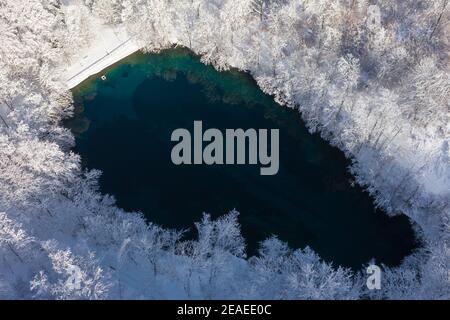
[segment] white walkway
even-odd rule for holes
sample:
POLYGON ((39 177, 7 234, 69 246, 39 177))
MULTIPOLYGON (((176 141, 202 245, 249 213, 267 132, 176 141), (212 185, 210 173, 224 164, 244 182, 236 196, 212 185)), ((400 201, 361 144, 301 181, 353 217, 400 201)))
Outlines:
MULTIPOLYGON (((71 63, 63 69, 63 75, 69 88, 73 88, 84 80, 92 75, 99 73, 100 71, 140 49, 134 40, 132 36, 129 35, 124 27, 116 27, 102 24, 99 20, 93 19, 90 26, 90 30, 93 30, 93 38, 90 42, 90 46, 85 48, 80 48, 80 52, 77 55, 78 58, 73 59, 71 63)), ((76 0, 72 0, 65 3, 66 8, 79 5, 76 0)))

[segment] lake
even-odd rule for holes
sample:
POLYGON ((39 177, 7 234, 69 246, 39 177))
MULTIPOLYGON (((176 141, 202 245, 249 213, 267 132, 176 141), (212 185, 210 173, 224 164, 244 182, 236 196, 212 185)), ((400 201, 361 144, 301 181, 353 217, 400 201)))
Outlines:
POLYGON ((216 217, 236 208, 240 213, 239 217, 249 254, 255 254, 260 241, 274 234, 294 248, 312 247, 324 260, 358 269, 373 257, 379 263, 395 266, 418 245, 409 221, 404 215, 392 218, 375 209, 372 199, 359 186, 353 186, 347 168, 350 164, 341 151, 331 146, 318 135, 309 133, 297 111, 279 106, 272 97, 263 93, 252 78, 245 73, 235 71, 219 72, 212 67, 203 65, 198 57, 183 49, 170 49, 157 54, 136 53, 103 71, 106 80, 100 79, 100 75, 89 78, 73 90, 76 108, 75 116, 66 123, 76 137, 75 152, 82 155, 82 167, 100 169, 103 173, 100 182, 101 192, 115 196, 119 207, 129 211, 141 211, 149 221, 171 228, 189 229, 186 238, 193 236, 193 223, 199 220, 204 211, 216 217), (171 141, 171 132, 178 128, 186 128, 191 131, 195 120, 202 120, 204 128, 279 129, 280 163, 278 174, 270 176, 259 175, 260 165, 174 165, 171 160, 171 150, 176 143, 171 141))

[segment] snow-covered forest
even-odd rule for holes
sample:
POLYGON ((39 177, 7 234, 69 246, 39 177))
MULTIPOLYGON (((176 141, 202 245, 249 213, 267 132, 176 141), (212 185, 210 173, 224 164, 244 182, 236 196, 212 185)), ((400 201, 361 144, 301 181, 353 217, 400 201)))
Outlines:
POLYGON ((365 0, 84 0, 0 0, 0 298, 101 299, 229 298, 278 299, 425 299, 450 299, 450 103, 450 0, 399 1, 365 0), (60 123, 72 113, 72 97, 63 76, 64 67, 77 61, 81 49, 95 46, 95 29, 89 28, 93 21, 123 27, 145 51, 156 51, 174 46, 185 46, 201 56, 202 61, 222 70, 232 67, 248 71, 266 93, 272 94, 281 105, 298 109, 311 132, 320 132, 324 139, 343 150, 352 161, 351 171, 355 181, 369 191, 377 204, 389 214, 406 214, 413 221, 423 246, 396 268, 383 267, 382 290, 367 291, 363 265, 360 273, 323 262, 310 248, 292 250, 275 237, 262 242, 258 256, 248 258, 235 211, 215 221, 207 215, 196 224, 198 240, 184 241, 180 231, 167 230, 145 221, 141 214, 125 212, 115 206, 113 197, 98 192, 99 171, 82 171, 79 156, 70 151, 75 139, 60 123))

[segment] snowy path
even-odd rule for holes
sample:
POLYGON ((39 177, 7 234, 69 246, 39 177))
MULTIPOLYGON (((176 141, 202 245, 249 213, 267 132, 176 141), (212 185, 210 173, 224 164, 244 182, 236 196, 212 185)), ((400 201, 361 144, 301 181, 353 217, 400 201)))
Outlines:
MULTIPOLYGON (((77 73, 66 80, 68 84, 71 88, 77 85, 79 80, 80 81, 86 78, 90 75, 95 74, 99 68, 99 65, 103 65, 106 58, 109 62, 110 60, 114 60, 120 55, 116 52, 129 42, 133 40, 130 38, 119 45, 110 52, 108 52, 103 56, 99 58, 81 70, 77 73), (109 57, 112 55, 113 58, 109 57)), ((132 49, 132 53, 137 50, 132 49)), ((123 51, 128 52, 128 49, 123 51)))
MULTIPOLYGON (((98 73, 109 66, 135 52, 140 49, 133 36, 129 35, 124 26, 119 26, 105 25, 99 20, 91 17, 89 21, 89 28, 91 31, 92 38, 89 46, 79 49, 76 56, 72 58, 70 62, 63 70, 63 76, 69 88, 73 88, 84 80, 93 75, 98 73)), ((65 2, 65 10, 68 11, 80 4, 75 0, 65 2)))
POLYGON ((64 73, 68 87, 73 88, 87 78, 97 73, 118 61, 139 50, 139 46, 135 43, 133 37, 128 36, 124 30, 120 30, 120 33, 116 30, 110 27, 102 26, 103 31, 98 33, 99 37, 103 37, 101 46, 98 41, 93 41, 91 47, 83 49, 82 59, 81 58, 64 70, 64 73))

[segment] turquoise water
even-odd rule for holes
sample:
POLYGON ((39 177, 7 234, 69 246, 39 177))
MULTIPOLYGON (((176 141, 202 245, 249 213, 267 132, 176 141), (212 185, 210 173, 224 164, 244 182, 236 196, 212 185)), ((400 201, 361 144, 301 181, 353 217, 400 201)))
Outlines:
POLYGON ((186 50, 174 49, 157 54, 134 54, 103 72, 107 78, 104 82, 97 76, 92 77, 73 90, 76 104, 76 116, 67 123, 77 137, 75 151, 82 156, 84 167, 103 170, 100 181, 101 191, 115 196, 119 206, 129 211, 141 211, 149 221, 171 228, 191 228, 186 237, 192 236, 193 223, 199 220, 203 211, 217 217, 234 208, 240 212, 239 218, 249 254, 254 254, 260 241, 275 233, 293 248, 312 247, 323 259, 345 266, 358 267, 372 258, 389 265, 395 265, 416 246, 414 234, 406 216, 390 218, 375 209, 370 197, 358 187, 352 187, 349 182, 351 176, 345 171, 349 163, 338 149, 332 147, 318 136, 309 134, 297 112, 277 105, 270 96, 263 94, 248 74, 236 72, 217 72, 212 67, 204 65, 186 50), (175 143, 169 138, 175 128, 186 128, 192 132, 193 120, 203 120, 203 128, 233 128, 280 129, 280 170, 275 176, 260 176, 259 165, 185 165, 177 166, 171 163, 171 150, 175 143))

